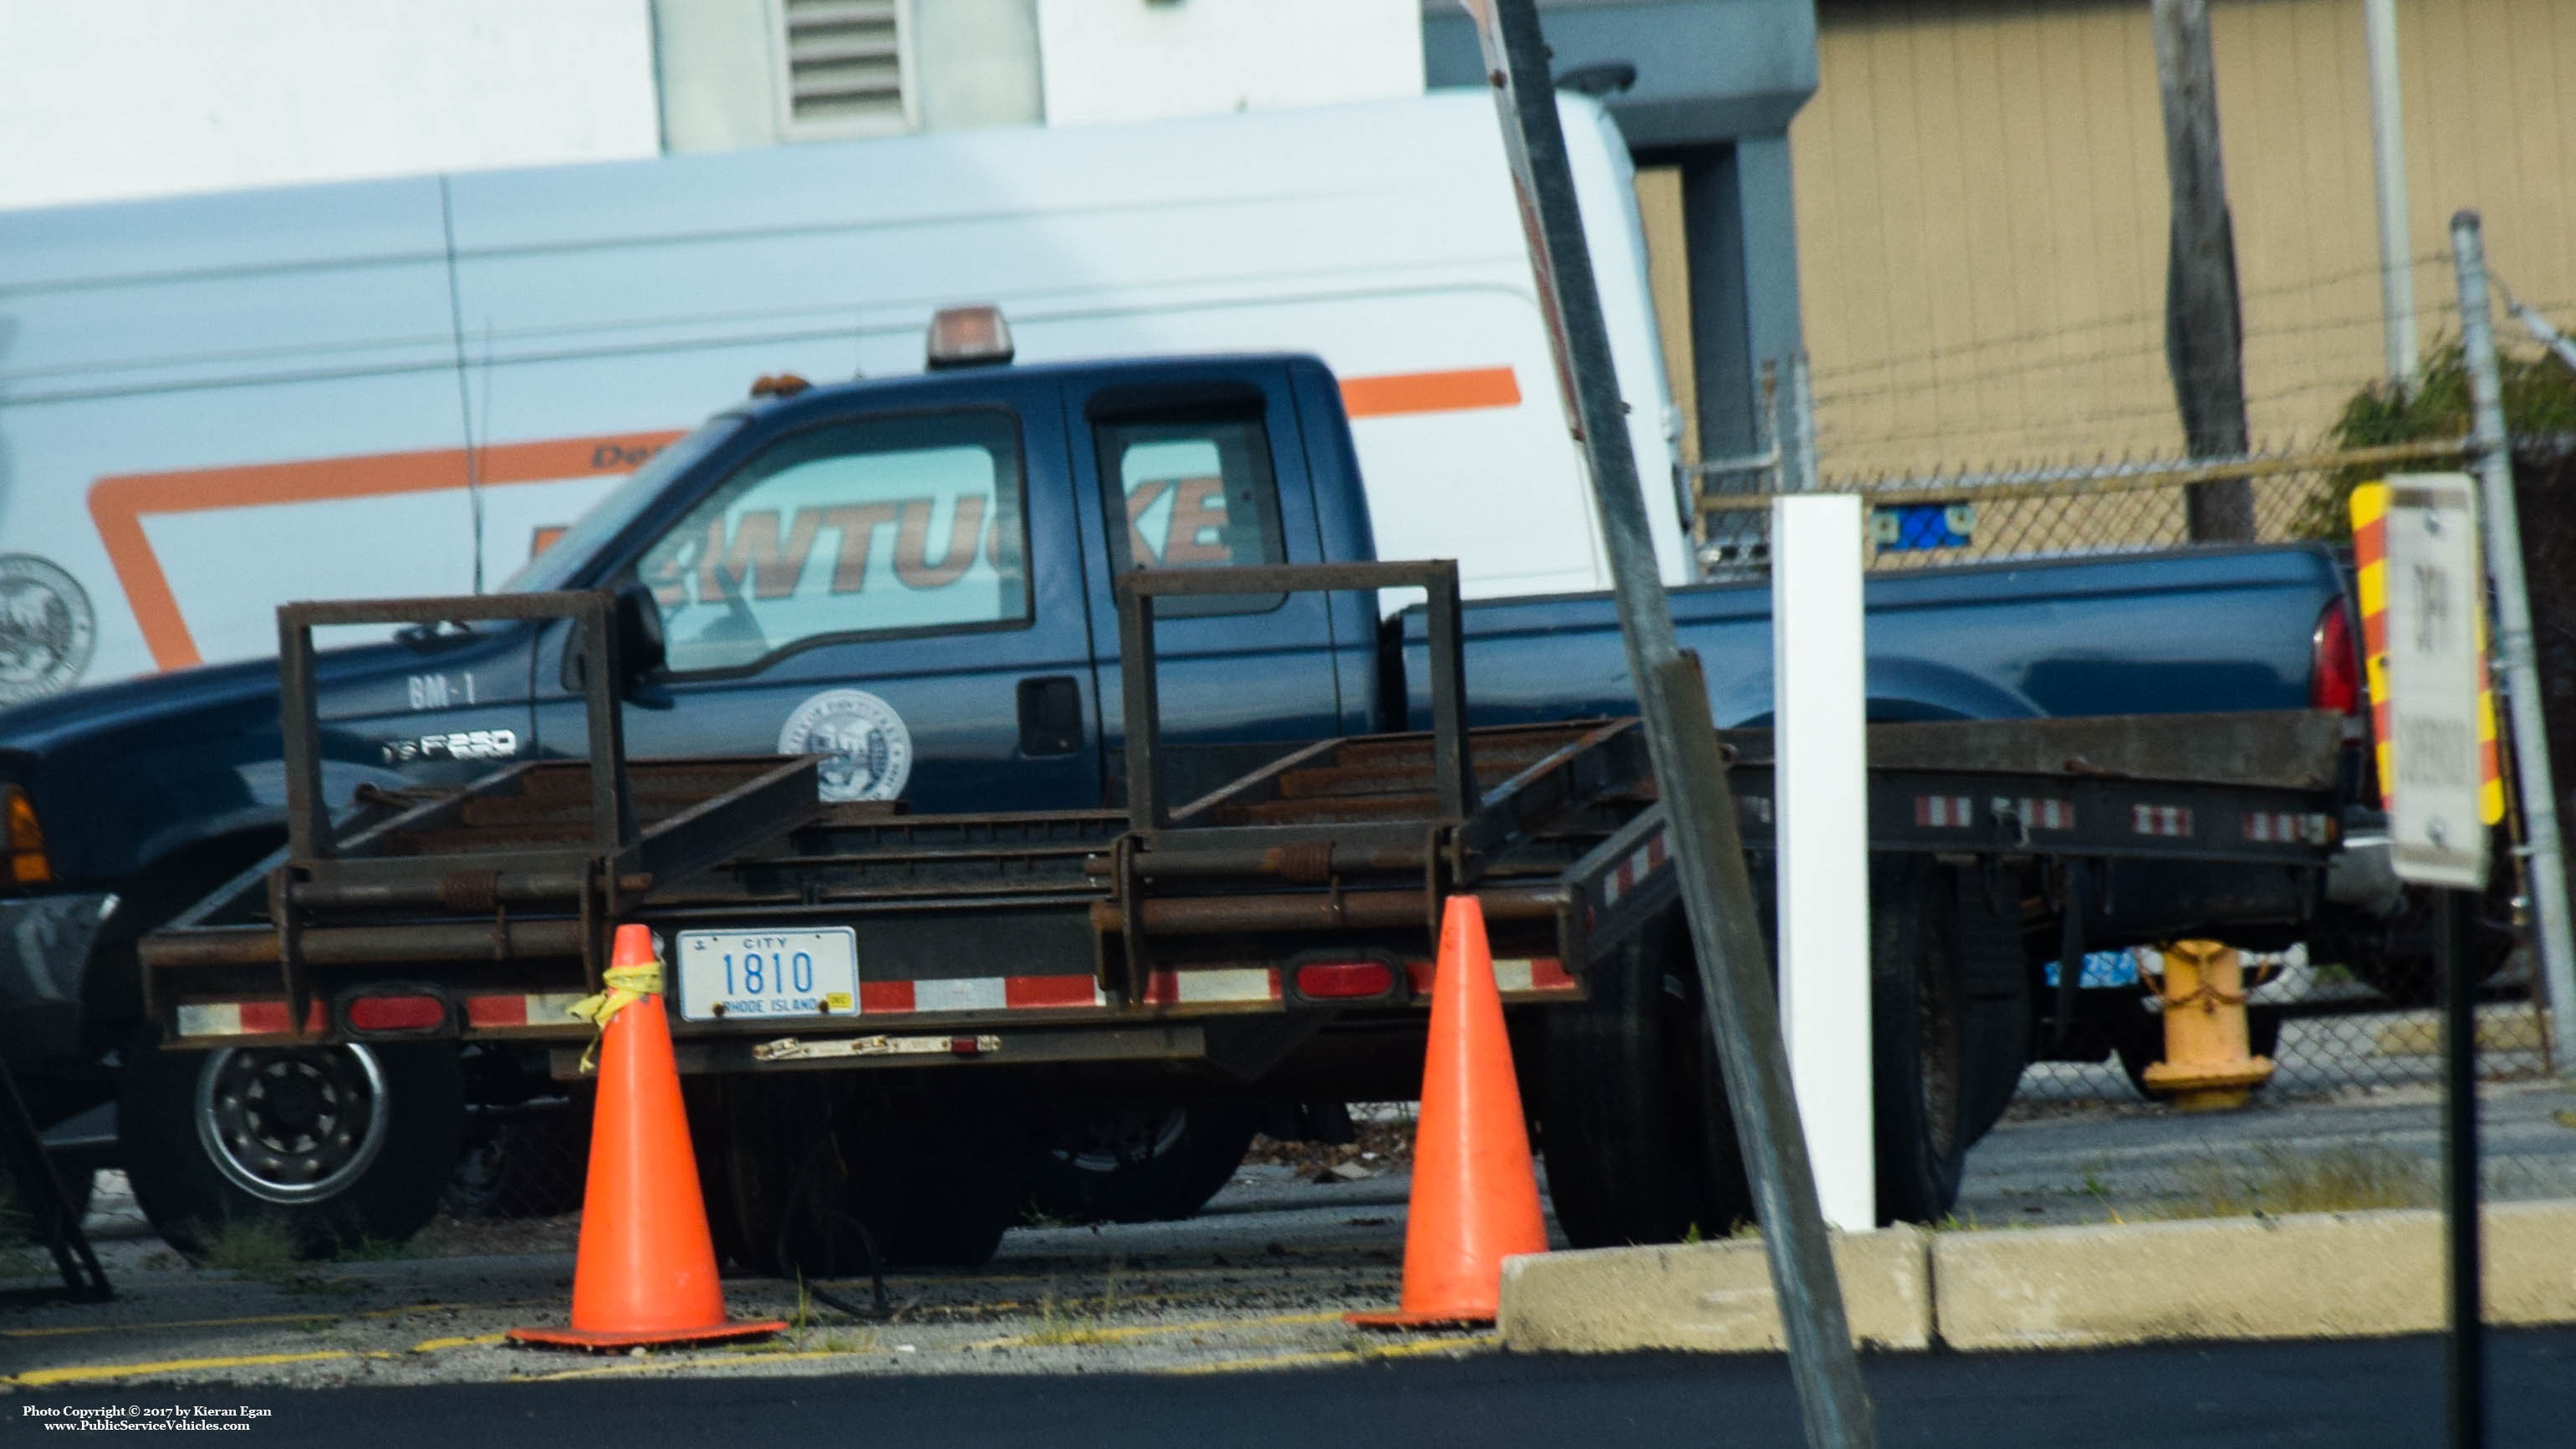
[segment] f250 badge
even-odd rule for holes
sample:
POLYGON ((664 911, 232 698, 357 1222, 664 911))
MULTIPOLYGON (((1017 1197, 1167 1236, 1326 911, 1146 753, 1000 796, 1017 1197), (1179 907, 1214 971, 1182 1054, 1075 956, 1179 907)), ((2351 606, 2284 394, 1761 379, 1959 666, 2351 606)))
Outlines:
POLYGON ((396 765, 425 760, 485 761, 512 758, 520 752, 520 741, 515 731, 508 729, 489 729, 432 734, 413 739, 387 741, 382 747, 386 763, 396 765))

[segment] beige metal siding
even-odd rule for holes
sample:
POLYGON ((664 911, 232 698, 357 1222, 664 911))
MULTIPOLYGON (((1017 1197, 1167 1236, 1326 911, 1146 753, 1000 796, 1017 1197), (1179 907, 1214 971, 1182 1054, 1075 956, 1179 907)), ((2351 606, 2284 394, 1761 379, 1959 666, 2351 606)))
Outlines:
MULTIPOLYGON (((1823 0, 1819 91, 1792 127, 1806 333, 1815 368, 1822 463, 1835 476, 2180 448, 2161 347, 2167 208, 2148 1, 1823 0)), ((2344 396, 2380 371, 2382 349, 2361 0, 2217 0, 2213 21, 2226 165, 2245 300, 2247 392, 2258 439, 2310 439, 2330 424, 2344 396)), ((2449 214, 2465 205, 2483 210, 2495 267, 2516 291, 2576 324, 2576 5, 2560 0, 2401 0, 2399 13, 2421 340, 2455 331, 2445 250, 2449 214)))

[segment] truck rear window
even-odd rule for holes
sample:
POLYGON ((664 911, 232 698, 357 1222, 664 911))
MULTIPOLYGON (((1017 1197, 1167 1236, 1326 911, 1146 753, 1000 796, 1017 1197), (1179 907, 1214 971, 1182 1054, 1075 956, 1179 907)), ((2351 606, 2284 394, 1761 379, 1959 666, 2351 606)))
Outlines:
MULTIPOLYGON (((1095 423, 1102 477, 1113 492, 1109 530, 1116 569, 1236 566, 1285 562, 1277 489, 1265 427, 1257 416, 1095 423)), ((1157 606, 1164 616, 1263 611, 1277 607, 1282 595, 1168 599, 1157 606)))
POLYGON ((671 667, 682 673, 737 668, 822 637, 1024 624, 1032 612, 1023 548, 1025 521, 1019 429, 1015 418, 997 408, 852 420, 818 426, 787 436, 755 456, 684 517, 639 562, 638 577, 652 586, 663 613, 671 667))

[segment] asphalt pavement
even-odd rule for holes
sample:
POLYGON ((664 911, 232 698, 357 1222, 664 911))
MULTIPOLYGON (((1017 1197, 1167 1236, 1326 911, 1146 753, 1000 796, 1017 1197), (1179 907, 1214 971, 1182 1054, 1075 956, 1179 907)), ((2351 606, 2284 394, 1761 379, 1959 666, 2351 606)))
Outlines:
MULTIPOLYGON (((1489 1351, 1454 1360, 1385 1360, 1234 1376, 867 1376, 494 1383, 309 1390, 125 1389, 0 1401, 19 1442, 38 1438, 27 1407, 113 1404, 242 1406, 269 1411, 242 1436, 253 1445, 449 1446, 462 1443, 671 1445, 899 1444, 911 1449, 1168 1445, 1384 1445, 1511 1449, 1523 1446, 1799 1445, 1803 1439, 1784 1361, 1776 1357, 1535 1358, 1489 1351)), ((1865 1364, 1885 1446, 2086 1446, 2090 1449, 2254 1449, 2258 1446, 2418 1449, 2443 1443, 2440 1342, 2412 1339, 1996 1356, 1942 1354, 1872 1358, 1865 1364)), ((2492 1445, 2499 1449, 2565 1446, 2576 1401, 2576 1330, 2495 1334, 2492 1445)))

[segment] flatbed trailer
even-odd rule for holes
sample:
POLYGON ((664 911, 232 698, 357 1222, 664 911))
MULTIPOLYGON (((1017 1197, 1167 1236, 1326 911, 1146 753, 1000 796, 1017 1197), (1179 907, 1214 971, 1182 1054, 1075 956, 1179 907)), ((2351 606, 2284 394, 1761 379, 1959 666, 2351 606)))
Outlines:
MULTIPOLYGON (((821 804, 810 759, 627 761, 617 718, 617 600, 608 593, 293 606, 281 610, 291 844, 141 945, 148 1008, 176 1049, 430 1040, 540 1050, 568 1078, 592 1030, 564 1008, 598 986, 613 925, 643 921, 664 945, 680 1066, 695 1079, 811 1081, 816 1071, 900 1072, 904 1092, 1001 1098, 1371 1100, 1414 1090, 1443 900, 1465 891, 1481 901, 1560 1205, 1578 1241, 1700 1224, 1743 1203, 1716 1072, 1705 1061, 1685 952, 1662 803, 1633 718, 1468 729, 1454 566, 1387 563, 1137 571, 1120 582, 1125 808, 912 816, 899 803, 821 804), (320 799, 311 633, 317 625, 491 618, 495 608, 578 617, 583 629, 591 759, 520 762, 462 787, 378 795, 334 826, 320 799), (1167 793, 1184 762, 1158 729, 1153 600, 1179 595, 1402 587, 1429 595, 1432 728, 1305 744, 1190 800, 1167 793), (733 979, 734 956, 790 978, 776 991, 733 979), (1678 1142, 1695 1166, 1656 1196, 1678 1142)), ((2335 838, 2338 716, 2283 713, 1891 724, 1871 727, 1869 816, 1879 1051, 1883 1197, 1894 1216, 1938 1215, 1956 1189, 1959 1158, 2001 1109, 2029 1056, 2045 962, 2079 959, 2107 906, 2086 889, 2105 861, 2177 862, 2212 880, 2192 928, 2215 938, 2292 928, 2317 903, 2335 838)), ((1758 879, 1769 870, 1774 802, 1768 731, 1725 732, 1740 829, 1758 879)), ((763 1220, 794 1193, 789 1165, 737 1165, 736 1211, 763 1220)))

